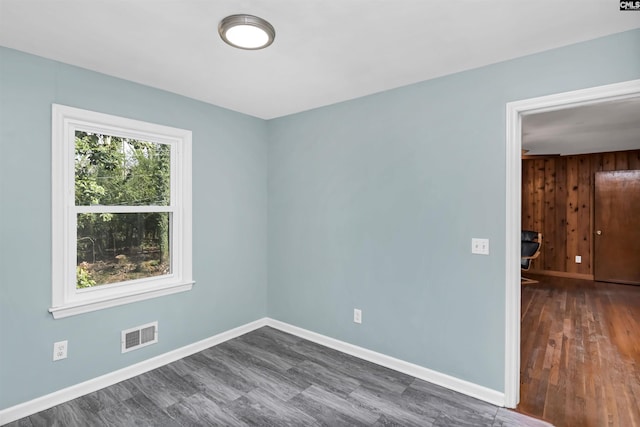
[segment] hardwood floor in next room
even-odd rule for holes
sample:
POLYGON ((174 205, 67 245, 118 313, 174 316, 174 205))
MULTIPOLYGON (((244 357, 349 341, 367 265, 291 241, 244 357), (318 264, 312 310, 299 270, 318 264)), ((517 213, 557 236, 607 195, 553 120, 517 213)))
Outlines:
POLYGON ((9 426, 164 426, 299 426, 303 427, 320 426, 399 426, 548 427, 547 423, 507 410, 328 348, 269 327, 265 327, 160 368, 9 424, 9 426))
POLYGON ((626 285, 544 276, 536 276, 540 283, 522 286, 521 362, 521 393, 518 411, 540 417, 559 427, 640 426, 640 286, 626 285))

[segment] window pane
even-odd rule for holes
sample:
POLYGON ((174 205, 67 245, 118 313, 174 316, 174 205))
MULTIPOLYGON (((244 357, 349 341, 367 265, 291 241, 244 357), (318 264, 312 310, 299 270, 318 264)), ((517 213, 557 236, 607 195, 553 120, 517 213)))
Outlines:
POLYGON ((166 144, 135 140, 112 136, 75 131, 75 202, 77 206, 97 205, 148 206, 167 206, 170 202, 170 146, 166 144))
POLYGON ((77 214, 77 289, 168 274, 170 274, 170 213, 122 213, 114 214, 108 213, 92 214, 77 214))

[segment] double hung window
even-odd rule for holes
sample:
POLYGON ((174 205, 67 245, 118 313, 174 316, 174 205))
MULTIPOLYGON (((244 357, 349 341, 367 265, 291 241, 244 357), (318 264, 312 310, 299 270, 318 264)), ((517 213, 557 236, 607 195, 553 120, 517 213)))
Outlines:
POLYGON ((191 273, 191 132, 184 130, 54 104, 52 131, 52 218, 52 251, 53 299, 50 311, 57 318, 191 289, 193 283, 191 273))

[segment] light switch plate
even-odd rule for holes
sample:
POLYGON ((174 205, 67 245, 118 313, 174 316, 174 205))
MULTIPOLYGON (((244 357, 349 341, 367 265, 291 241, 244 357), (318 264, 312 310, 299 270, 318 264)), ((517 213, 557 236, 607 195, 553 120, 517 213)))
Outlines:
POLYGON ((474 254, 489 255, 489 239, 479 238, 472 238, 472 253, 474 254))

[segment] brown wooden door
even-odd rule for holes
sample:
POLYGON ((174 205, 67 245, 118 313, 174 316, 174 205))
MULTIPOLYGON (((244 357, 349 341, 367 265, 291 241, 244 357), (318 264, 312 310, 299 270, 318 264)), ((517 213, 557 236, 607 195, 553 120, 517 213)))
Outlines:
POLYGON ((640 284, 640 170, 628 170, 624 171, 595 172, 595 205, 594 212, 595 216, 594 227, 594 276, 596 281, 602 281, 635 284, 640 284))

